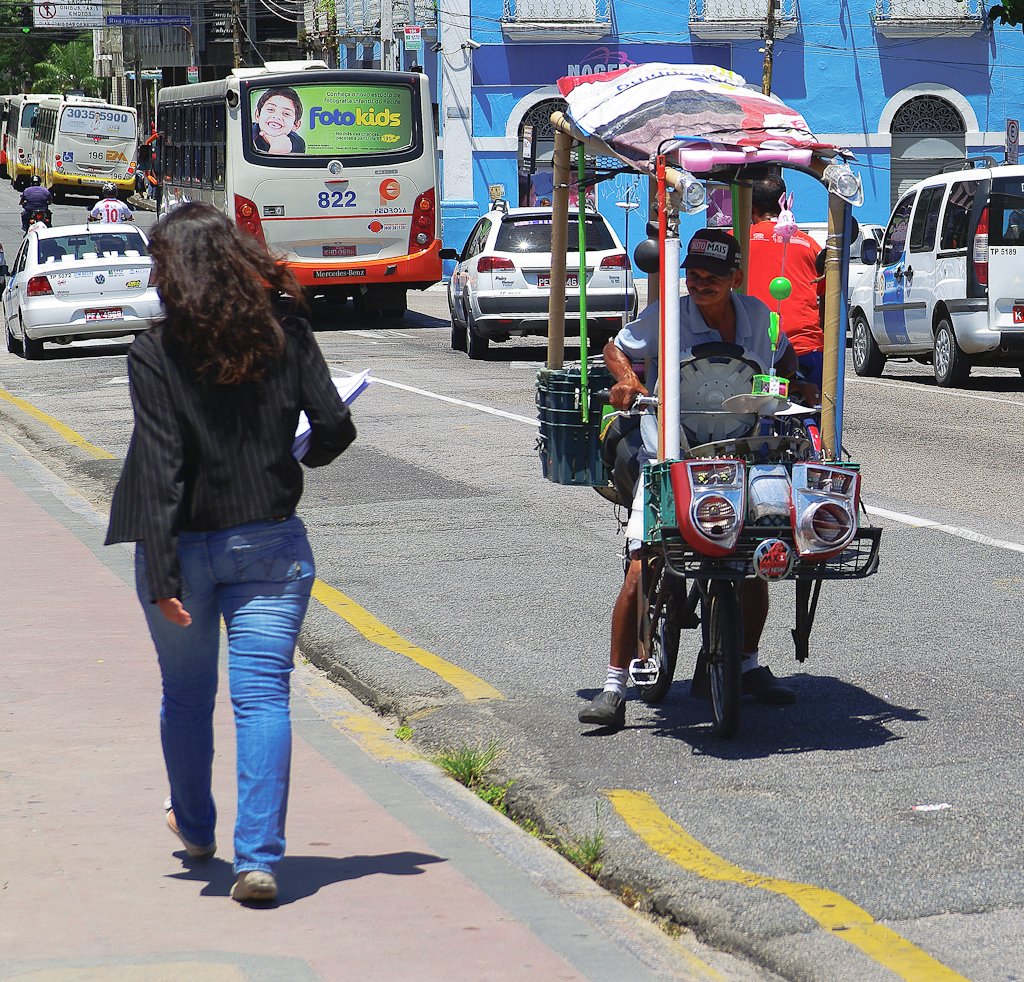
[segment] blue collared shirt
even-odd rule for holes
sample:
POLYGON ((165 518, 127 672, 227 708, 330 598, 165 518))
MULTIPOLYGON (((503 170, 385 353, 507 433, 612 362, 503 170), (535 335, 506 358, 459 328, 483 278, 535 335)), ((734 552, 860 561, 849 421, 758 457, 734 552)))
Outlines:
MULTIPOLYGON (((768 372, 772 362, 771 341, 769 335, 770 311, 762 301, 754 297, 733 293, 731 295, 736 316, 736 330, 735 343, 744 349, 746 355, 759 363, 764 373, 768 372)), ((615 338, 615 345, 634 361, 652 359, 651 378, 656 377, 659 342, 659 302, 647 306, 637 319, 626 324, 615 338)), ((723 339, 719 332, 708 327, 691 296, 680 297, 680 349, 682 353, 695 346, 706 343, 721 343, 723 339)), ((776 365, 789 346, 788 340, 780 331, 775 360, 776 365)))

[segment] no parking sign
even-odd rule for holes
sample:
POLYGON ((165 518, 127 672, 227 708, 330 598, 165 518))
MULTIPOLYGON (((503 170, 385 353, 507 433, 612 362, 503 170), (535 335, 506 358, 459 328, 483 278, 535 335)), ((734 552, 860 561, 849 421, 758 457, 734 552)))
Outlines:
POLYGON ((1019 125, 1018 120, 1012 119, 1008 119, 1006 125, 1006 144, 1005 163, 1014 165, 1018 163, 1019 149, 1019 125))

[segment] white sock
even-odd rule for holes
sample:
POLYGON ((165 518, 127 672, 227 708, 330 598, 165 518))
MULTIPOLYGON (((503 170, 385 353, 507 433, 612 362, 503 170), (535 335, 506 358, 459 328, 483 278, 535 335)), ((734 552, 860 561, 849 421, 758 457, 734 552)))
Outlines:
POLYGON ((609 691, 614 692, 621 697, 625 699, 626 693, 627 669, 609 665, 608 674, 604 687, 604 691, 609 691))
POLYGON ((756 648, 753 652, 743 652, 743 659, 741 667, 741 673, 745 673, 759 667, 759 662, 758 660, 759 652, 756 648))

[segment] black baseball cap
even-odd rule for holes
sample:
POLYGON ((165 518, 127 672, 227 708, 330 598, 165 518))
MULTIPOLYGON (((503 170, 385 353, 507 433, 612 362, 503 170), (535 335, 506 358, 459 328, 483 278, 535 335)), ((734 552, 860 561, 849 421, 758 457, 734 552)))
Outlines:
POLYGON ((731 234, 721 229, 709 228, 696 231, 688 245, 686 258, 682 264, 683 268, 698 268, 719 276, 727 276, 740 269, 741 255, 739 241, 731 234))

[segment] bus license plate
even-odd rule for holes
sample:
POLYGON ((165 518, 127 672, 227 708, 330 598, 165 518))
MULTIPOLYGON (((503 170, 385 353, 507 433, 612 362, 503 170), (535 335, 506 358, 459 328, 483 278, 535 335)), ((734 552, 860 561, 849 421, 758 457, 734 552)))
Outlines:
MULTIPOLYGON (((579 284, 578 272, 577 274, 566 274, 566 286, 572 288, 578 288, 579 284)), ((550 288, 550 278, 549 274, 538 274, 537 281, 538 287, 546 288, 550 288)))
POLYGON ((1020 324, 1024 324, 1024 305, 1014 305, 1013 310, 1013 322, 1015 325, 1020 324))
POLYGON ((356 247, 353 245, 323 245, 322 252, 323 257, 351 257, 356 255, 356 247))
POLYGON ((122 308, 105 308, 97 310, 86 310, 85 314, 85 318, 87 322, 118 320, 123 319, 123 315, 122 308))

